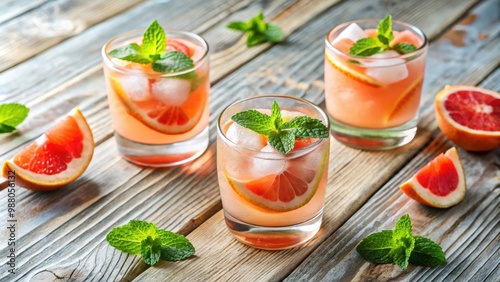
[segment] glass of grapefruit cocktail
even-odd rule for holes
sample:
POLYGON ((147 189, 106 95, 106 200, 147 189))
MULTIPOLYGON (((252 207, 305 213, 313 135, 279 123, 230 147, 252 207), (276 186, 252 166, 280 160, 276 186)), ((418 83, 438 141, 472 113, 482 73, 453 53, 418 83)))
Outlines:
POLYGON ((392 32, 390 36, 386 32, 384 39, 387 44, 377 43, 382 20, 376 19, 364 19, 349 22, 338 25, 327 34, 325 42, 325 60, 324 65, 325 93, 326 107, 332 123, 332 135, 341 142, 350 146, 365 149, 388 149, 404 145, 411 141, 416 133, 419 107, 425 68, 426 55, 428 43, 424 33, 419 29, 406 23, 388 20, 385 24, 392 23, 392 32), (360 48, 358 55, 353 55, 353 45, 360 40, 370 43, 375 41, 373 48, 360 48))
POLYGON ((111 116, 119 151, 127 160, 140 165, 160 167, 178 165, 194 159, 203 153, 208 145, 209 93, 210 89, 208 47, 207 42, 201 37, 193 33, 182 31, 166 30, 166 44, 159 54, 173 51, 183 53, 193 64, 176 72, 174 61, 159 56, 155 59, 162 60, 168 70, 161 72, 157 71, 149 61, 154 55, 147 57, 145 62, 133 62, 111 56, 113 50, 136 44, 138 49, 142 48, 143 31, 133 31, 118 36, 110 40, 102 49, 103 65, 111 116))
MULTIPOLYGON (((233 103, 222 112, 218 120, 217 157, 217 172, 225 219, 228 228, 236 238, 244 243, 257 248, 274 250, 290 248, 305 243, 317 233, 321 225, 327 178, 330 142, 329 137, 329 122, 327 114, 319 107, 303 99, 281 95, 263 95, 249 98, 233 103), (271 116, 275 102, 281 109, 282 122, 277 122, 273 119, 273 123, 283 124, 284 129, 288 124, 299 123, 319 124, 321 129, 292 140, 289 144, 289 151, 285 153, 274 148, 276 136, 286 135, 291 127, 266 136, 264 127, 259 127, 260 133, 255 132, 246 127, 235 122, 238 113, 252 111, 271 116), (316 118, 314 122, 309 121, 316 118)), ((279 144, 288 142, 279 142, 277 148, 282 149, 279 144)), ((299 137, 300 133, 295 132, 295 137, 299 137)))

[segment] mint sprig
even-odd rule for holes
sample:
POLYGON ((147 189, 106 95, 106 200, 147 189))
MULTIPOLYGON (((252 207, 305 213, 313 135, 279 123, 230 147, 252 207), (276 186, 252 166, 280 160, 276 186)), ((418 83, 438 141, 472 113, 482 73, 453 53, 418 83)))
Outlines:
POLYGON ((355 42, 350 49, 349 54, 352 55, 362 57, 366 57, 381 53, 387 50, 393 50, 401 54, 405 54, 413 52, 417 50, 417 48, 415 45, 408 43, 399 43, 394 46, 390 46, 390 42, 394 39, 392 28, 392 16, 388 15, 383 19, 379 22, 377 30, 377 37, 375 38, 369 37, 363 38, 355 42))
POLYGON ((181 235, 161 229, 156 228, 155 224, 135 219, 127 224, 114 228, 107 234, 106 239, 110 245, 123 252, 134 255, 140 254, 147 265, 155 265, 161 259, 171 261, 177 261, 185 259, 194 254, 195 249, 188 239, 181 235))
POLYGON ((236 22, 232 22, 227 25, 227 28, 248 33, 246 43, 247 47, 251 47, 262 43, 269 42, 277 43, 282 41, 284 34, 282 30, 278 25, 271 23, 266 23, 262 11, 258 15, 252 18, 247 22, 238 21, 236 22))
POLYGON ((268 143, 275 149, 282 154, 286 154, 292 150, 295 143, 295 139, 300 138, 328 138, 329 134, 329 130, 320 120, 311 118, 307 116, 297 116, 284 123, 282 117, 280 108, 277 102, 274 100, 271 111, 271 115, 264 114, 256 110, 249 110, 238 113, 232 116, 231 119, 238 124, 253 131, 263 135, 268 136, 268 143))
MULTIPOLYGON (((142 44, 132 43, 125 46, 119 47, 109 52, 108 55, 119 59, 141 64, 147 64, 152 63, 152 67, 155 71, 165 73, 180 72, 194 67, 194 63, 192 59, 182 52, 176 51, 171 51, 165 52, 167 44, 167 38, 164 30, 159 23, 155 20, 146 30, 143 36, 142 44)), ((193 75, 185 77, 190 79, 193 75)))
POLYGON ((359 254, 365 259, 373 263, 382 264, 395 263, 405 271, 409 263, 417 265, 432 267, 446 263, 445 255, 441 248, 438 244, 427 238, 420 236, 413 236, 411 222, 409 215, 405 214, 397 222, 394 230, 384 230, 380 232, 372 233, 360 242, 356 249, 359 254))
POLYGON ((17 126, 23 122, 28 115, 30 109, 25 106, 17 103, 9 103, 7 104, 0 104, 0 133, 9 133, 15 131, 17 126))

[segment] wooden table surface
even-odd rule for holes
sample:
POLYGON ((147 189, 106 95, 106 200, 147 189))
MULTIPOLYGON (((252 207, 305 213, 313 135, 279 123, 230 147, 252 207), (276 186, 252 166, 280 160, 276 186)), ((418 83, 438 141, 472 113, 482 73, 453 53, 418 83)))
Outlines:
POLYGON ((16 193, 16 275, 9 274, 7 264, 7 191, 0 192, 2 232, 0 239, 0 281, 327 281, 500 281, 500 149, 481 154, 458 150, 465 169, 468 189, 465 199, 452 208, 442 210, 423 206, 405 196, 397 187, 429 161, 454 145, 441 134, 435 122, 433 104, 435 94, 446 85, 461 84, 478 85, 500 92, 500 0, 348 0, 299 0, 267 1, 235 0, 94 1, 80 0, 9 0, 0 3, 0 103, 21 102, 31 108, 30 114, 17 133, 0 135, 0 161, 7 160, 53 125, 54 121, 76 106, 80 107, 93 130, 96 146, 91 164, 81 177, 63 189, 47 193, 18 189, 16 193), (324 38, 328 30, 340 23, 358 18, 383 17, 389 13, 395 18, 421 27, 430 40, 418 134, 410 144, 398 149, 377 152, 352 149, 332 140, 324 219, 320 233, 305 246, 282 251, 264 251, 251 248, 236 241, 225 228, 216 174, 216 118, 224 107, 241 98, 256 94, 279 93, 302 97, 324 106, 323 58, 324 38), (119 157, 114 140, 102 73, 100 49, 109 38, 132 29, 146 28, 155 18, 165 27, 196 32, 209 42, 211 63, 210 142, 208 150, 198 159, 186 165, 165 169, 140 168, 119 157), (411 266, 404 272, 395 265, 374 265, 363 260, 354 249, 368 233, 392 228, 399 217, 408 212, 413 222, 413 233, 428 237, 441 245, 447 258, 447 265, 432 268, 411 266), (191 259, 175 263, 162 261, 154 267, 148 267, 139 256, 131 256, 114 249, 104 239, 112 228, 136 218, 153 222, 159 227, 186 235, 196 248, 196 254, 191 259), (224 27, 231 21, 249 19, 262 10, 266 19, 279 24, 287 35, 282 44, 265 44, 247 49, 241 34, 224 27))

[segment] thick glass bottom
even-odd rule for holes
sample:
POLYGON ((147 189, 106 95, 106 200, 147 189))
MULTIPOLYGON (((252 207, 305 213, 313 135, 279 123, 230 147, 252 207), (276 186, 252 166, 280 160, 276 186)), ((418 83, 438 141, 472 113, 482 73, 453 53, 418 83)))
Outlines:
POLYGON ((146 144, 133 141, 127 139, 115 132, 115 138, 119 151, 126 160, 138 165, 150 167, 163 167, 176 166, 191 161, 195 159, 205 152, 208 146, 209 140, 209 129, 208 125, 201 133, 188 140, 170 144, 146 144))
POLYGON ((270 250, 280 250, 295 247, 304 244, 315 236, 321 227, 323 210, 321 210, 312 218, 305 222, 294 225, 274 227, 264 226, 259 226, 246 223, 235 218, 228 213, 224 211, 224 214, 227 227, 236 238, 243 243, 256 248, 270 250))
POLYGON ((418 118, 416 117, 410 121, 402 125, 393 128, 377 129, 365 129, 353 127, 340 122, 331 117, 330 118, 332 135, 340 142, 348 146, 360 149, 377 150, 384 150, 399 147, 409 143, 416 136, 418 118))

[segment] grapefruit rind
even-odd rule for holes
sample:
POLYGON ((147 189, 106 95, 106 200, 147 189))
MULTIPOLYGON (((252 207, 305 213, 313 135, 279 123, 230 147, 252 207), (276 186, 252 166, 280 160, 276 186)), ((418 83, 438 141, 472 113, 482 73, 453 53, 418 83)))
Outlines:
POLYGON ((191 101, 195 101, 201 106, 191 107, 190 111, 196 111, 192 117, 188 117, 181 107, 177 106, 172 106, 166 105, 159 101, 153 99, 143 102, 131 102, 126 92, 118 78, 111 76, 109 76, 111 87, 125 107, 127 113, 133 116, 143 124, 156 131, 166 134, 183 134, 193 129, 197 124, 201 118, 205 109, 204 105, 205 103, 205 95, 202 94, 199 89, 192 93, 187 102, 191 101), (155 112, 163 112, 171 108, 175 110, 171 117, 178 114, 188 120, 184 124, 169 125, 159 122, 157 120, 161 114, 157 114, 154 118, 150 117, 148 113, 140 108, 141 107, 135 105, 135 103, 154 103, 157 105, 163 105, 157 108, 151 110, 155 112), (197 95, 201 97, 195 97, 194 95, 197 95))
MULTIPOLYGON (((87 168, 93 156, 94 146, 94 141, 92 132, 84 116, 78 108, 74 108, 68 115, 74 117, 83 135, 83 150, 80 158, 75 158, 69 163, 66 170, 60 173, 51 175, 39 174, 23 168, 19 166, 13 160, 6 160, 2 167, 2 175, 6 177, 9 171, 15 171, 16 180, 15 181, 16 185, 35 191, 47 191, 54 190, 70 183, 77 179, 87 168)), ((42 142, 46 138, 44 134, 38 138, 35 142, 42 142)))
MULTIPOLYGON (((307 204, 313 197, 316 193, 323 177, 325 170, 325 166, 327 162, 329 154, 329 150, 327 149, 323 156, 318 170, 314 170, 315 176, 309 185, 307 192, 300 196, 296 197, 291 202, 271 201, 265 199, 259 196, 254 194, 246 188, 246 183, 251 181, 243 181, 233 178, 225 171, 224 174, 227 181, 233 190, 241 197, 252 204, 267 211, 276 212, 285 212, 297 209, 307 204)), ((271 175, 267 175, 262 178, 268 177, 271 175)))
POLYGON ((489 131, 472 129, 460 124, 453 120, 445 108, 444 104, 448 97, 450 95, 458 91, 468 91, 466 90, 481 92, 494 97, 500 100, 500 94, 497 92, 473 86, 463 85, 456 85, 454 86, 447 86, 436 95, 434 106, 435 106, 435 116, 437 124, 445 136, 463 149, 471 151, 488 151, 500 147, 500 131, 489 131))
POLYGON ((455 147, 453 147, 443 154, 451 160, 458 174, 458 184, 455 190, 450 192, 447 196, 439 196, 430 192, 430 190, 422 186, 417 179, 418 172, 409 180, 401 185, 400 188, 406 195, 416 201, 429 206, 439 208, 447 208, 456 205, 464 198, 466 191, 466 183, 464 170, 457 151, 455 147))
POLYGON ((325 54, 328 61, 332 67, 333 67, 340 72, 349 77, 361 83, 369 86, 378 88, 382 87, 386 86, 382 83, 362 73, 356 71, 350 68, 340 61, 336 59, 327 51, 326 50, 325 54))

